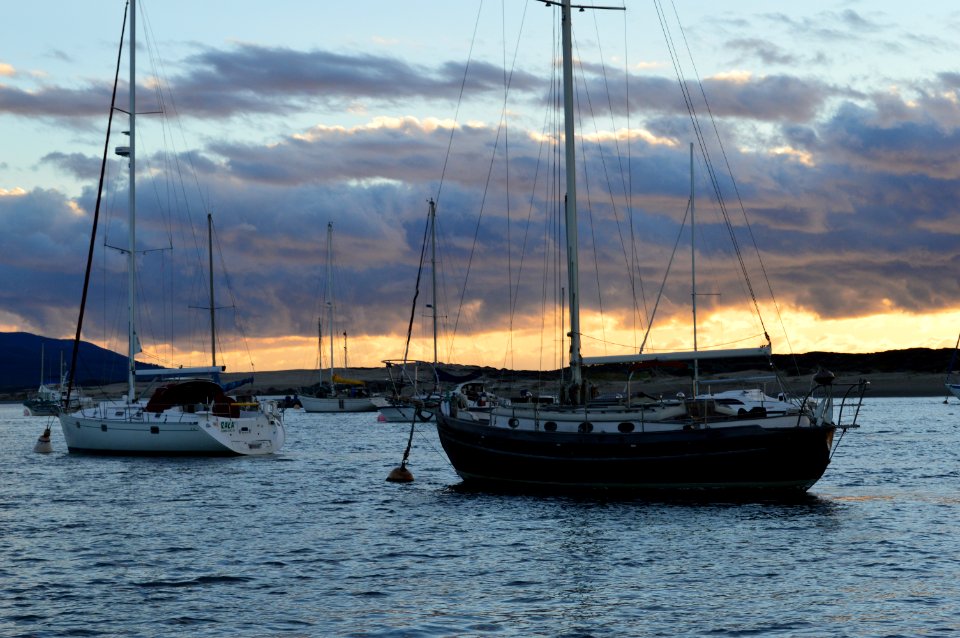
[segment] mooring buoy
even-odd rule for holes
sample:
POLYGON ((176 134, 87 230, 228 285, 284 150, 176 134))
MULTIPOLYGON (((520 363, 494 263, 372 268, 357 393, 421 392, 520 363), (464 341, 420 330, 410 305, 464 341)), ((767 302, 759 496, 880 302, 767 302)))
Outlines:
POLYGON ((51 441, 51 433, 50 428, 46 428, 37 440, 33 451, 36 453, 51 453, 53 449, 51 441))
POLYGON ((412 482, 414 478, 411 472, 407 469, 405 465, 401 465, 391 470, 386 480, 389 482, 396 482, 401 483, 412 482))

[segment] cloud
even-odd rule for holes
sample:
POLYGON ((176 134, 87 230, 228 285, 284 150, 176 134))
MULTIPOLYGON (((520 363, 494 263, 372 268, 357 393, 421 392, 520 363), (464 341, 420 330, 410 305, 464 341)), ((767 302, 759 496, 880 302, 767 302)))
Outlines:
MULTIPOLYGON (((232 294, 247 332, 263 338, 314 334, 324 276, 326 222, 333 221, 338 270, 338 310, 355 334, 401 334, 406 328, 423 238, 427 198, 438 199, 444 317, 452 324, 462 297, 461 335, 495 326, 536 322, 560 297, 563 238, 557 232, 562 196, 549 177, 560 173, 556 131, 530 128, 526 112, 549 101, 540 79, 518 72, 509 136, 490 121, 454 124, 440 116, 370 116, 350 126, 331 119, 260 143, 220 137, 172 158, 199 173, 202 195, 180 194, 161 178, 176 165, 145 156, 139 186, 138 248, 175 248, 143 256, 145 318, 177 317, 172 336, 185 335, 205 318, 190 307, 204 304, 204 214, 213 210, 219 254, 229 270, 232 294), (160 227, 163 217, 173 222, 173 232, 160 227), (164 307, 157 300, 168 293, 175 298, 164 307)), ((917 311, 952 307, 960 294, 955 273, 960 171, 955 151, 960 143, 959 75, 949 71, 887 92, 854 90, 783 71, 775 74, 731 73, 704 79, 703 87, 725 143, 723 152, 707 139, 726 209, 758 296, 767 294, 752 242, 756 238, 773 291, 782 305, 835 319, 891 309, 917 311), (736 187, 724 173, 728 163, 736 176, 736 187), (749 230, 742 221, 740 200, 750 219, 749 230)), ((689 253, 673 254, 683 224, 689 185, 687 141, 695 138, 675 80, 635 74, 628 89, 631 108, 645 113, 626 130, 627 89, 616 85, 610 100, 615 113, 584 120, 578 164, 591 177, 580 185, 583 302, 617 317, 630 317, 641 283, 624 278, 625 271, 641 275, 648 308, 670 260, 674 259, 662 316, 689 316, 689 253)), ((304 112, 318 105, 390 104, 399 112, 441 113, 449 106, 407 110, 407 106, 458 95, 465 65, 447 60, 424 67, 380 56, 240 45, 223 50, 205 49, 184 61, 173 81, 180 111, 207 118, 304 112)), ((23 282, 29 296, 9 288, 0 293, 0 309, 59 336, 72 330, 87 250, 100 160, 92 154, 53 152, 39 162, 90 185, 77 196, 38 188, 0 191, 0 221, 13 241, 0 257, 0 279, 23 282)), ((745 292, 725 221, 698 163, 698 260, 703 290, 724 294, 704 300, 704 308, 724 306, 745 292)), ((0 113, 78 119, 103 116, 109 89, 92 83, 76 88, 45 86, 31 92, 0 86, 0 113)), ((123 257, 103 245, 125 246, 125 184, 106 190, 97 261, 109 270, 97 280, 98 300, 124 296, 123 257)), ((468 90, 492 100, 502 92, 502 70, 477 62, 467 77, 468 90)), ((730 41, 741 52, 786 65, 794 62, 771 39, 730 41)), ((585 64, 579 103, 603 104, 599 68, 585 64)), ((883 23, 858 13, 840 13, 838 23, 861 34, 882 33, 883 23)), ((102 308, 91 316, 91 332, 102 334, 109 323, 102 308)), ((123 175, 122 160, 110 159, 110 173, 123 175)))

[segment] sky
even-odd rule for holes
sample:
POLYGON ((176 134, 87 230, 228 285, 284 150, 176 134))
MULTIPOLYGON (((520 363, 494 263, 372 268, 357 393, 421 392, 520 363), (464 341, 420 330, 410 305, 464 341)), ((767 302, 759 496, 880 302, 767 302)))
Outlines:
MULTIPOLYGON (((318 361, 318 320, 327 332, 327 302, 334 304, 335 365, 368 366, 403 357, 409 325, 413 341, 407 356, 431 360, 433 313, 441 325, 441 361, 527 369, 554 369, 564 360, 565 294, 557 227, 558 121, 553 111, 556 11, 528 0, 293 2, 147 0, 138 12, 138 257, 142 361, 198 366, 207 357, 206 212, 214 217, 220 361, 233 371, 299 369, 329 364, 329 333, 318 361), (429 258, 413 302, 430 198, 437 202, 438 298, 432 303, 429 258), (327 223, 333 226, 333 259, 327 256, 327 223), (179 116, 166 126, 159 112, 179 116)), ((960 11, 947 1, 914 5, 877 1, 779 3, 739 0, 720 2, 628 3, 625 10, 575 13, 582 333, 587 356, 693 348, 692 273, 696 273, 698 348, 763 345, 768 335, 775 352, 871 352, 910 347, 953 347, 960 322, 957 245, 960 228, 960 69, 956 68, 960 11), (680 78, 704 133, 694 163, 696 269, 690 259, 690 145, 696 139, 680 78)), ((76 328, 124 8, 122 1, 53 2, 4 4, 0 41, 0 329, 69 339, 76 328)), ((124 350, 126 211, 125 161, 110 153, 83 338, 124 350)), ((125 145, 126 115, 116 111, 109 147, 125 145)), ((126 108, 126 59, 123 55, 119 107, 126 108)))

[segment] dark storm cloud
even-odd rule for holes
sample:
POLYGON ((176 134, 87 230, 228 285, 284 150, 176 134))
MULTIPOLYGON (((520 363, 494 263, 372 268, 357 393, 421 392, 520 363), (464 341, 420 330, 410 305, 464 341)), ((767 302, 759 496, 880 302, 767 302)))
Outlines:
MULTIPOLYGON (((457 94, 464 79, 465 62, 443 62, 431 68, 411 64, 395 58, 365 54, 344 54, 320 50, 298 51, 287 48, 239 45, 229 49, 207 49, 183 60, 184 71, 170 81, 171 92, 177 96, 177 109, 194 117, 222 118, 243 114, 281 114, 315 108, 317 104, 340 105, 358 100, 375 100, 385 104, 414 98, 449 100, 457 94)), ((46 85, 31 91, 0 83, 0 112, 29 117, 84 118, 103 115, 110 100, 111 87, 104 84, 91 84, 77 89, 46 85)), ((503 72, 499 67, 483 62, 471 62, 466 89, 476 94, 503 91, 503 72)), ((512 89, 521 92, 530 90, 539 83, 530 74, 515 72, 511 81, 512 89)), ((144 96, 151 95, 151 91, 140 89, 144 96)))
MULTIPOLYGON (((416 118, 383 118, 353 128, 320 126, 265 144, 218 141, 190 155, 190 164, 201 173, 247 332, 261 337, 314 334, 327 222, 333 220, 344 311, 356 333, 395 333, 408 319, 428 198, 437 196, 449 306, 464 296, 479 327, 502 326, 511 309, 511 277, 518 273, 522 249, 525 278, 513 298, 519 312, 536 315, 541 309, 545 273, 561 240, 540 236, 560 207, 543 184, 554 148, 525 131, 512 130, 509 139, 510 172, 501 167, 507 146, 492 126, 462 126, 454 132, 451 159, 444 163, 451 130, 416 118), (468 292, 461 290, 469 268, 468 292)), ((927 82, 916 81, 914 100, 888 94, 860 94, 789 74, 734 79, 712 78, 703 82, 738 183, 735 191, 719 165, 721 188, 747 262, 755 263, 751 237, 742 224, 737 192, 742 199, 778 300, 833 318, 892 309, 918 311, 952 307, 958 295, 955 245, 960 195, 960 116, 954 99, 960 76, 947 72, 927 82), (771 128, 769 148, 783 145, 806 156, 749 151, 753 124, 771 128)), ((625 181, 594 179, 581 191, 584 299, 595 300, 602 289, 607 312, 627 311, 633 302, 619 275, 628 268, 631 232, 637 237, 646 289, 658 286, 678 235, 687 200, 689 123, 675 80, 639 76, 631 79, 631 105, 647 113, 649 131, 675 141, 674 146, 635 141, 631 148, 632 172, 625 181), (633 184, 633 197, 623 196, 623 182, 633 184)), ((378 100, 455 95, 462 80, 462 65, 442 62, 427 70, 388 58, 250 47, 199 53, 175 83, 194 103, 177 102, 184 113, 202 107, 206 116, 296 109, 311 101, 378 100)), ((57 192, 36 190, 20 196, 0 196, 0 220, 17 241, 0 259, 0 279, 27 282, 41 293, 2 301, 51 333, 68 333, 76 308, 95 192, 90 187, 73 203, 57 192)), ((700 193, 698 230, 705 283, 726 288, 737 276, 724 223, 707 193, 700 193)), ((175 272, 192 285, 181 287, 178 311, 202 301, 203 285, 196 280, 199 232, 183 227, 174 241, 193 261, 175 272)), ((94 184, 99 159, 51 152, 42 161, 94 184)), ((602 176, 623 158, 609 141, 600 152, 593 142, 583 145, 581 165, 602 176)), ((59 117, 84 91, 39 90, 40 97, 65 100, 57 107, 31 94, 19 98, 59 117)), ((143 203, 142 246, 163 246, 168 240, 156 225, 156 197, 143 203)), ((501 92, 502 72, 478 63, 467 80, 482 93, 501 92)), ((687 266, 678 258, 674 275, 681 283, 672 298, 679 309, 689 298, 687 266)), ((514 80, 523 100, 543 100, 540 85, 522 74, 514 80)), ((113 244, 122 245, 124 223, 119 215, 106 229, 113 244)), ((165 187, 145 174, 139 193, 166 193, 165 187)), ((592 99, 601 94, 594 67, 585 67, 592 99)), ((840 21, 848 27, 871 31, 855 13, 840 21)), ((624 110, 625 94, 611 96, 615 109, 624 110)), ((205 206, 192 202, 197 229, 205 206)), ((124 280, 118 276, 105 282, 120 293, 124 280)), ((104 260, 116 271, 121 267, 116 256, 104 260)), ((102 102, 102 87, 89 88, 102 102)), ((7 112, 28 113, 27 105, 7 112)))
POLYGON ((99 174, 101 164, 101 160, 95 157, 78 153, 72 153, 68 154, 59 152, 54 152, 46 155, 41 159, 41 163, 53 165, 64 172, 72 175, 81 180, 94 180, 99 174))
POLYGON ((104 117, 109 113, 106 105, 110 105, 111 87, 100 84, 90 84, 83 88, 74 89, 52 86, 46 86, 33 91, 29 91, 0 83, 0 114, 9 114, 26 117, 87 118, 95 116, 104 117))

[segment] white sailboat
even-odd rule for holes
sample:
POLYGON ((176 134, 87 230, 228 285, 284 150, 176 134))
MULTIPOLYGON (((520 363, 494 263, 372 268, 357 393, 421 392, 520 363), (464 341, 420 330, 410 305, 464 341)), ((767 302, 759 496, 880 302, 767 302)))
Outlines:
MULTIPOLYGON (((467 484, 511 488, 532 488, 549 491, 588 488, 643 490, 805 491, 821 477, 831 458, 836 430, 857 426, 835 420, 832 375, 818 375, 813 390, 789 412, 756 410, 731 415, 715 408, 715 402, 636 400, 628 393, 621 404, 591 404, 588 399, 585 365, 613 363, 636 363, 650 358, 696 360, 718 357, 770 355, 769 345, 744 351, 697 351, 667 355, 630 354, 621 356, 583 357, 581 353, 580 300, 578 254, 572 47, 571 0, 544 0, 545 4, 561 10, 566 193, 565 202, 566 261, 569 292, 570 382, 563 405, 500 405, 487 416, 458 410, 454 401, 437 415, 439 439, 456 471, 467 484)), ((580 11, 605 8, 576 5, 580 11)))
POLYGON ((67 448, 72 452, 130 455, 263 455, 278 452, 286 441, 281 412, 273 401, 241 403, 227 396, 217 380, 224 368, 216 365, 215 341, 211 344, 214 362, 208 367, 149 370, 137 370, 135 357, 139 350, 137 326, 137 265, 135 180, 136 176, 136 1, 129 4, 129 146, 117 147, 116 154, 128 158, 129 178, 129 221, 128 246, 126 250, 128 295, 128 342, 127 391, 121 399, 101 402, 89 408, 58 415, 67 448), (174 379, 157 389, 149 399, 137 398, 137 376, 174 379))
POLYGON ((62 410, 70 411, 78 409, 82 406, 90 404, 90 399, 77 392, 71 395, 70 406, 63 406, 67 384, 67 375, 65 371, 62 352, 60 358, 60 368, 59 381, 55 383, 46 382, 44 374, 44 347, 41 342, 41 382, 37 391, 30 396, 23 402, 24 416, 57 416, 62 410))
MULTIPOLYGON (((326 383, 322 379, 315 387, 301 392, 299 398, 304 411, 316 413, 339 413, 370 412, 377 411, 377 406, 369 395, 364 384, 339 378, 335 371, 334 362, 334 310, 333 287, 333 223, 328 221, 327 232, 327 307, 327 322, 329 333, 329 378, 326 383)), ((319 322, 319 337, 322 352, 322 322, 319 322)))

